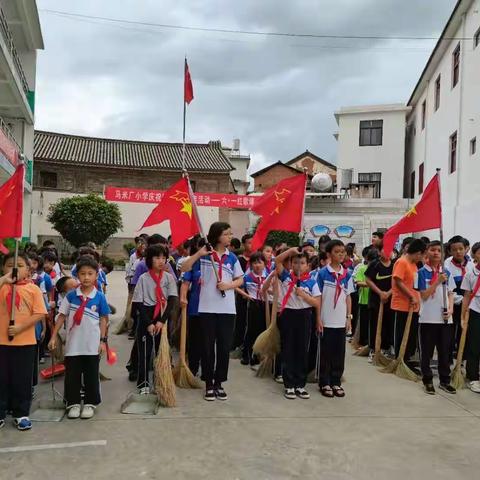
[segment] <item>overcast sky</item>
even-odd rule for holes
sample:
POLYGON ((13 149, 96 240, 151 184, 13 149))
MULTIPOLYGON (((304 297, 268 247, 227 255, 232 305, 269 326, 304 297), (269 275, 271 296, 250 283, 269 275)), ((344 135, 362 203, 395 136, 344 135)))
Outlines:
POLYGON ((46 49, 38 54, 36 124, 39 129, 85 135, 156 141, 182 141, 183 59, 187 53, 196 97, 187 110, 187 141, 202 142, 217 139, 230 146, 233 138, 241 138, 241 151, 252 155, 251 173, 276 160, 287 161, 307 149, 333 163, 336 158, 336 144, 332 134, 338 129, 332 113, 342 106, 406 102, 435 44, 434 40, 380 40, 322 39, 257 36, 191 31, 63 17, 41 10, 50 9, 88 15, 152 23, 239 30, 319 34, 400 37, 434 37, 439 35, 455 4, 455 0, 245 0, 228 2, 223 0, 82 0, 37 0, 46 49))

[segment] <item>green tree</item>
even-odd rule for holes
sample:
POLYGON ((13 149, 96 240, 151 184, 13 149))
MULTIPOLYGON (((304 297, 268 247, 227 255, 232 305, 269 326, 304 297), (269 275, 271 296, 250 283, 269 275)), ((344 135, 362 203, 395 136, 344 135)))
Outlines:
POLYGON ((52 225, 54 229, 58 232, 72 245, 77 248, 89 241, 91 241, 98 245, 102 245, 123 226, 121 215, 118 205, 108 202, 96 194, 90 194, 86 196, 75 196, 62 199, 50 206, 47 219, 52 225))

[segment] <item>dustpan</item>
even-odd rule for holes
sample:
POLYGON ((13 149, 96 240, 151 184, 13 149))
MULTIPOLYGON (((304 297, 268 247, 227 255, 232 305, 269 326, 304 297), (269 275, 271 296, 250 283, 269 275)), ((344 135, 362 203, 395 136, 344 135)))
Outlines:
MULTIPOLYGON (((144 361, 146 376, 146 380, 143 386, 149 388, 150 393, 140 393, 135 390, 130 392, 121 406, 121 413, 125 414, 144 415, 156 415, 159 408, 159 404, 157 396, 154 390, 154 386, 155 382, 149 383, 148 376, 146 346, 145 344, 144 353, 144 361)), ((153 337, 153 350, 154 358, 156 357, 155 346, 155 340, 153 337)), ((142 341, 146 344, 146 336, 143 336, 142 341)))
MULTIPOLYGON (((58 422, 62 420, 65 414, 65 402, 63 396, 55 389, 55 375, 51 375, 49 376, 51 387, 51 398, 42 399, 37 403, 37 407, 30 416, 31 421, 44 422, 58 422)), ((52 364, 49 372, 56 372, 56 367, 54 357, 52 353, 51 358, 52 364)))

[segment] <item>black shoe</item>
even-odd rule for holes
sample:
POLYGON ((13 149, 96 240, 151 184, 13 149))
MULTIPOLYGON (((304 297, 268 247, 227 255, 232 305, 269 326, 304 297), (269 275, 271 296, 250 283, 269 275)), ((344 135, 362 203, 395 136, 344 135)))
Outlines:
POLYGON ((456 394, 457 392, 455 388, 449 384, 444 383, 440 383, 439 386, 439 388, 447 393, 452 394, 456 394))
POLYGON ((135 371, 129 371, 128 378, 129 381, 133 382, 137 381, 137 372, 135 371))
POLYGON ((207 401, 215 401, 216 395, 215 396, 215 391, 211 388, 207 388, 205 393, 204 395, 204 399, 207 401))
POLYGON ((428 394, 433 395, 435 394, 435 389, 432 383, 429 383, 424 385, 425 392, 428 394))
POLYGON ((219 386, 215 386, 215 390, 214 390, 216 398, 223 401, 227 400, 228 398, 227 394, 221 385, 217 385, 219 386))
POLYGON ((248 359, 246 359, 242 358, 240 361, 241 364, 244 365, 249 365, 249 363, 250 363, 248 359))

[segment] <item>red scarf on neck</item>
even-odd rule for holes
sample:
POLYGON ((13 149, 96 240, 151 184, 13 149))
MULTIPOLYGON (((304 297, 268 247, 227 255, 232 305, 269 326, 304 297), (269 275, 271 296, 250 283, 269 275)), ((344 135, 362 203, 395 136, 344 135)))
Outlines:
POLYGON ((218 271, 218 275, 219 281, 222 281, 223 267, 223 265, 228 258, 228 254, 224 253, 221 258, 221 260, 218 254, 215 250, 211 254, 215 262, 219 263, 218 271))
POLYGON ((461 269, 462 278, 465 276, 466 272, 466 266, 468 262, 464 259, 465 260, 461 263, 458 263, 457 261, 452 258, 452 264, 458 268, 461 269))
POLYGON ((88 301, 90 300, 89 296, 84 296, 82 292, 78 297, 79 298, 81 302, 73 317, 73 323, 70 329, 71 330, 76 326, 80 326, 88 301))
POLYGON ((306 272, 299 277, 298 278, 292 270, 290 273, 290 282, 286 293, 282 301, 280 313, 282 313, 288 302, 293 292, 294 287, 297 286, 297 283, 302 282, 307 280, 311 277, 310 276, 309 272, 306 272))
POLYGON ((336 307, 342 291, 342 286, 341 282, 345 279, 348 273, 347 269, 343 266, 343 273, 341 274, 334 271, 332 271, 333 277, 334 275, 336 285, 335 286, 334 306, 334 310, 336 307))
POLYGON ((469 306, 473 300, 478 292, 480 288, 480 269, 477 265, 475 268, 479 273, 473 290, 469 301, 469 306))
POLYGON ((261 276, 257 277, 252 270, 251 275, 251 276, 253 280, 256 285, 257 289, 256 290, 256 299, 260 299, 261 297, 261 289, 263 284, 265 280, 265 278, 261 276))
MULTIPOLYGON (((8 292, 6 297, 7 307, 8 311, 11 317, 12 312, 13 294, 13 285, 11 285, 11 289, 8 292)), ((18 288, 15 291, 15 306, 17 310, 19 309, 21 300, 18 288)), ((22 281, 18 281, 15 286, 21 286, 30 283, 29 281, 24 280, 22 281)))
POLYGON ((149 274, 155 283, 156 287, 155 289, 156 297, 156 302, 153 319, 155 320, 158 316, 164 309, 166 305, 167 301, 161 288, 161 279, 162 281, 164 271, 161 270, 158 276, 153 270, 149 270, 149 274))
POLYGON ((49 274, 49 275, 51 279, 55 279, 57 276, 57 274, 55 270, 53 269, 49 274))

